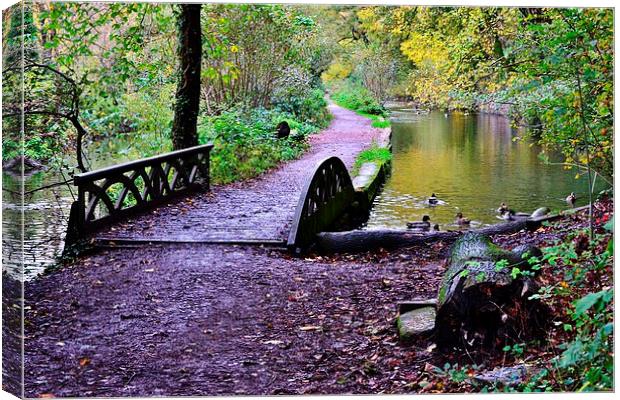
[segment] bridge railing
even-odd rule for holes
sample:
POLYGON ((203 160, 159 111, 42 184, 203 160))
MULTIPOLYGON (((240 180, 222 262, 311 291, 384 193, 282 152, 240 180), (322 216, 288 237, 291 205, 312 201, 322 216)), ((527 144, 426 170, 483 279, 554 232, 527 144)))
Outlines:
POLYGON ((314 242, 316 234, 329 228, 355 200, 355 194, 351 179, 346 167, 339 157, 330 157, 320 162, 311 177, 307 182, 301 193, 294 217, 292 226, 287 243, 288 248, 295 253, 299 253, 309 245, 314 242))
POLYGON ((121 164, 81 174, 75 175, 74 184, 78 190, 77 200, 72 204, 69 224, 68 241, 72 241, 69 236, 88 232, 96 229, 110 222, 147 209, 172 197, 191 189, 209 189, 209 156, 213 145, 207 144, 121 164))

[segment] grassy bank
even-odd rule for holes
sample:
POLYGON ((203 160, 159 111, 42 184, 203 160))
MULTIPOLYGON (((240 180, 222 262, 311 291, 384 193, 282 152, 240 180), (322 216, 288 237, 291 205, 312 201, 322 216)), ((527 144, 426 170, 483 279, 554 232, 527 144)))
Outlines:
POLYGON ((390 126, 387 110, 377 101, 367 89, 362 86, 347 82, 343 82, 336 84, 332 84, 332 93, 331 98, 337 105, 355 112, 359 115, 368 118, 372 120, 372 127, 379 128, 386 128, 390 126))
POLYGON ((357 175, 361 167, 364 163, 373 162, 380 165, 390 162, 392 158, 392 154, 390 150, 384 147, 380 147, 376 142, 373 142, 371 147, 359 153, 357 157, 353 166, 352 173, 353 176, 357 175))

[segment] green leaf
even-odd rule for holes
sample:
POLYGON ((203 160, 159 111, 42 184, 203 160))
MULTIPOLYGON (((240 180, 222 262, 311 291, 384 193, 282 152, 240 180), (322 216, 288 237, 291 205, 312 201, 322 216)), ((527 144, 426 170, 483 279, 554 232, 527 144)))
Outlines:
POLYGON ((598 292, 589 294, 583 297, 575 302, 575 311, 574 318, 581 316, 601 300, 605 302, 609 301, 608 297, 610 293, 610 290, 603 290, 598 292))

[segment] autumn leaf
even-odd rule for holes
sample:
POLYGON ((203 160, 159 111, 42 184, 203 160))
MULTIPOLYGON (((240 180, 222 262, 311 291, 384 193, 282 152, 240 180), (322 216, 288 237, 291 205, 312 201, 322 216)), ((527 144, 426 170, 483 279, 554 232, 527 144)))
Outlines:
POLYGON ((82 367, 84 367, 90 364, 90 359, 87 357, 83 357, 79 359, 79 365, 82 367))

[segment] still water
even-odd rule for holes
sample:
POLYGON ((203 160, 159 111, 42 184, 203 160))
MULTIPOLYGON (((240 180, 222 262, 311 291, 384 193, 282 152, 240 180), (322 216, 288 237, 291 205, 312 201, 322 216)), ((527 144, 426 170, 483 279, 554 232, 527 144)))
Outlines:
MULTIPOLYGON (((2 171, 2 260, 3 272, 16 279, 30 280, 40 274, 47 268, 55 265, 63 250, 70 207, 77 193, 71 184, 37 190, 43 187, 67 180, 70 172, 60 173, 56 167, 46 171, 40 171, 22 176, 2 171), (22 206, 22 184, 25 194, 22 206), (24 223, 22 234, 22 210, 24 223)), ((115 141, 103 141, 91 149, 89 160, 90 169, 96 169, 139 158, 138 154, 125 151, 127 144, 116 139, 115 141)))
MULTIPOLYGON (((380 228, 405 228, 408 221, 420 221, 424 215, 430 215, 432 223, 438 223, 441 230, 458 228, 454 222, 456 212, 462 212, 465 218, 472 220, 472 227, 488 225, 500 222, 496 211, 501 202, 506 202, 512 210, 530 213, 539 207, 546 206, 554 210, 567 208, 565 198, 571 191, 577 194, 577 206, 587 204, 587 177, 575 179, 576 170, 565 170, 562 166, 546 164, 539 157, 540 147, 526 142, 513 140, 518 133, 511 128, 509 120, 501 116, 485 114, 471 115, 436 112, 420 115, 397 109, 392 114, 392 137, 393 155, 392 172, 382 192, 377 196, 367 225, 367 229, 380 228), (431 207, 424 202, 433 193, 447 204, 431 207)), ((596 185, 597 190, 605 189, 602 181, 596 185)), ((552 157, 552 161, 560 161, 561 157, 552 157)))

